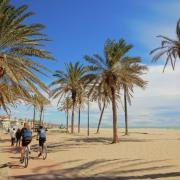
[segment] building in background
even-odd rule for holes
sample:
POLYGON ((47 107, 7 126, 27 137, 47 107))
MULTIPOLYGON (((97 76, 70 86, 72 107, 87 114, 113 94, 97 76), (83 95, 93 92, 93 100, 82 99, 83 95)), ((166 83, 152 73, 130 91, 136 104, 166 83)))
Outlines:
POLYGON ((6 115, 1 115, 0 118, 0 128, 7 130, 8 130, 8 127, 9 129, 11 125, 10 121, 10 117, 6 115))

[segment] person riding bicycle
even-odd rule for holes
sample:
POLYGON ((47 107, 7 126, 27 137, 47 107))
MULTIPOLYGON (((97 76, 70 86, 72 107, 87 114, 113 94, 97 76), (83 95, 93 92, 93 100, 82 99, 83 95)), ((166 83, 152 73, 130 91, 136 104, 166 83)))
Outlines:
POLYGON ((38 156, 39 158, 42 154, 43 147, 46 140, 46 131, 47 131, 41 124, 39 127, 37 137, 38 135, 37 139, 39 140, 39 152, 38 156))
POLYGON ((25 151, 25 148, 31 143, 32 139, 32 130, 31 132, 30 127, 27 122, 23 124, 25 125, 24 126, 21 130, 22 143, 21 152, 21 157, 20 162, 23 163, 23 159, 25 151))

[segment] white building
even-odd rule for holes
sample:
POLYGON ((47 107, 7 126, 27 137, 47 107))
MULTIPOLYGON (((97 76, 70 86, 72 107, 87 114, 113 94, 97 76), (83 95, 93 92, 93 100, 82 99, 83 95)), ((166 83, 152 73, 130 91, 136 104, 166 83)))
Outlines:
POLYGON ((11 126, 9 116, 7 116, 3 115, 5 116, 0 116, 0 127, 3 129, 8 130, 9 127, 10 129, 10 124, 11 126))

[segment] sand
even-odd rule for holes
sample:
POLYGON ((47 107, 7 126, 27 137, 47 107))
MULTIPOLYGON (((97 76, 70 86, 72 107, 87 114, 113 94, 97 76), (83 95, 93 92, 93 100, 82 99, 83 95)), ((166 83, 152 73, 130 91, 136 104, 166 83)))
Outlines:
MULTIPOLYGON (((15 148, 10 148, 8 140, 9 136, 5 134, 1 135, 1 139, 5 139, 0 144, 0 155, 1 159, 0 164, 0 171, 6 168, 6 172, 10 179, 65 179, 69 180, 74 179, 103 179, 163 179, 167 179, 171 180, 175 179, 180 180, 180 130, 160 129, 130 129, 130 133, 129 136, 123 136, 123 130, 119 129, 119 138, 120 142, 117 144, 111 144, 112 136, 112 129, 101 129, 99 134, 95 134, 95 129, 91 129, 89 138, 86 135, 86 130, 82 129, 80 134, 70 135, 58 130, 54 130, 48 131, 48 139, 47 143, 49 152, 47 160, 37 159, 37 152, 35 152, 37 145, 37 141, 34 139, 32 143, 33 150, 32 157, 30 160, 28 168, 24 169, 19 163, 19 154, 15 148)), ((4 175, 2 179, 6 177, 4 175)))

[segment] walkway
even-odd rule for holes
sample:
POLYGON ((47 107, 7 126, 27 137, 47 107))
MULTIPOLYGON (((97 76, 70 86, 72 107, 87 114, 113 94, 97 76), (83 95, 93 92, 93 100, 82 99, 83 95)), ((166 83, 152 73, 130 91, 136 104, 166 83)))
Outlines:
POLYGON ((20 155, 19 152, 19 148, 13 147, 10 146, 9 137, 8 135, 3 135, 3 137, 1 137, 0 144, 0 180, 15 179, 17 180, 22 179, 30 180, 31 178, 32 180, 39 179, 46 179, 63 178, 63 177, 59 175, 57 175, 61 173, 56 174, 56 178, 55 175, 51 175, 51 171, 55 172, 59 172, 59 168, 60 170, 62 168, 60 164, 49 159, 44 160, 41 158, 37 158, 37 152, 32 152, 28 167, 29 168, 24 168, 19 162, 20 155))

